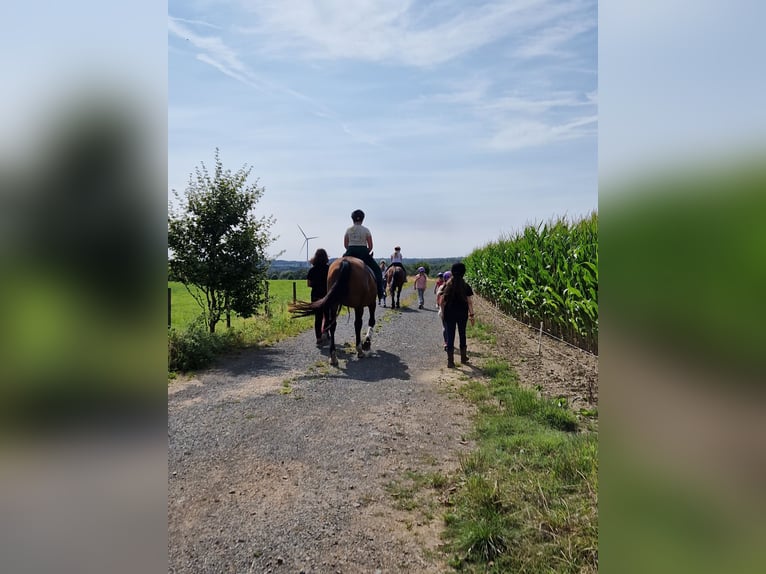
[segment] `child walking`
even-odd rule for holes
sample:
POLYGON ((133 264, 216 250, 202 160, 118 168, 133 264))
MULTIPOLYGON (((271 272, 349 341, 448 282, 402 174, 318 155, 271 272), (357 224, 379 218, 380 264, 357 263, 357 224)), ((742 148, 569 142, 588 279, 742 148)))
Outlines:
POLYGON ((435 295, 436 295, 439 289, 444 283, 446 279, 444 278, 444 274, 443 272, 439 272, 437 276, 437 278, 433 291, 435 295))
POLYGON ((413 288, 417 290, 419 304, 418 309, 424 309, 424 295, 427 284, 427 277, 424 266, 418 268, 418 274, 415 279, 414 283, 413 288))

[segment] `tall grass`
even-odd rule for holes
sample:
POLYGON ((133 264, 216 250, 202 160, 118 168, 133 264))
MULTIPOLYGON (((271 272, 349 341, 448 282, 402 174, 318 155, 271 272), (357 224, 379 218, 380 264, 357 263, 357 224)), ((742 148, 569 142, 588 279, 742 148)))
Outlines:
POLYGON ((517 319, 536 327, 542 322, 544 330, 588 351, 598 353, 598 214, 594 212, 587 217, 575 222, 560 218, 547 223, 527 226, 522 232, 489 244, 466 257, 467 279, 477 293, 498 305, 502 310, 517 319))
POLYGON ((444 491, 450 492, 445 519, 445 550, 450 554, 450 565, 457 570, 470 573, 539 572, 596 572, 598 567, 598 438, 596 433, 579 428, 575 416, 564 406, 559 406, 518 385, 515 374, 505 362, 490 361, 482 368, 489 381, 474 380, 460 388, 461 392, 479 407, 476 425, 477 450, 461 458, 460 470, 444 491), (485 392, 477 393, 476 386, 484 386, 485 392), (554 411, 558 411, 560 416, 548 416, 554 411))

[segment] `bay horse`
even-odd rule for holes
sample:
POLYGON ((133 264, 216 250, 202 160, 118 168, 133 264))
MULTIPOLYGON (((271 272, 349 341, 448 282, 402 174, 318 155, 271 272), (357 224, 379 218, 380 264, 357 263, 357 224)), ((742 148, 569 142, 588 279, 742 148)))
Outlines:
POLYGON ((335 341, 335 332, 337 324, 337 317, 342 307, 346 306, 354 309, 355 315, 354 323, 357 355, 360 359, 371 349, 371 331, 375 324, 375 313, 377 298, 377 286, 374 274, 363 261, 355 257, 344 256, 334 260, 329 266, 327 278, 327 294, 322 299, 312 302, 299 301, 288 306, 289 311, 296 317, 313 315, 315 311, 329 311, 329 321, 324 328, 330 332, 330 363, 334 366, 338 365, 335 341), (368 328, 363 343, 361 337, 362 318, 365 306, 369 309, 368 328))
POLYGON ((406 277, 406 273, 404 269, 395 265, 391 265, 386 271, 386 281, 391 298, 392 308, 400 308, 400 299, 401 293, 406 277))

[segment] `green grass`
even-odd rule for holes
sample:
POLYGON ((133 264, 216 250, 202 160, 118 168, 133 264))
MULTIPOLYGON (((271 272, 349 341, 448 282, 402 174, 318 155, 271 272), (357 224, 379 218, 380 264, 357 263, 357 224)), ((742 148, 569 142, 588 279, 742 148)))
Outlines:
MULTIPOLYGON (((269 280, 269 304, 258 310, 258 315, 248 318, 232 316, 231 329, 238 333, 243 345, 267 345, 304 331, 313 326, 313 317, 294 318, 289 314, 288 306, 293 300, 293 284, 295 284, 297 300, 310 301, 310 290, 305 281, 281 280, 269 280)), ((171 292, 171 325, 174 330, 181 331, 186 329, 201 316, 201 308, 182 283, 168 282, 171 292)), ((216 326, 216 331, 224 331, 226 327, 225 318, 216 326)))
POLYGON ((598 438, 595 432, 578 431, 576 420, 564 402, 541 398, 536 391, 522 388, 518 385, 515 373, 504 362, 489 360, 483 369, 486 379, 470 381, 461 388, 463 396, 478 406, 474 437, 477 442, 477 450, 460 458, 460 469, 444 489, 453 492, 447 504, 449 510, 445 515, 444 550, 448 553, 450 566, 461 572, 595 572, 597 568, 598 519, 597 504, 598 476, 598 438))
MULTIPOLYGON (((202 309, 184 285, 178 282, 167 282, 171 292, 171 328, 182 330, 186 328, 201 315, 202 309)), ((293 301, 293 284, 295 284, 297 300, 310 301, 310 289, 307 285, 305 280, 269 280, 270 309, 273 315, 279 315, 285 306, 293 301)), ((244 319, 240 317, 232 316, 232 328, 240 327, 247 324, 250 319, 244 319)), ((259 309, 259 315, 263 316, 266 312, 265 306, 259 309)), ((217 328, 225 324, 225 317, 217 328)))
POLYGON ((494 345, 497 340, 496 336, 491 332, 491 328, 487 325, 477 320, 474 325, 468 324, 467 327, 467 335, 471 338, 487 344, 494 345))
POLYGON ((417 511, 423 521, 430 521, 434 519, 439 504, 431 494, 432 491, 441 492, 450 485, 449 478, 440 472, 424 472, 409 470, 404 473, 402 477, 391 481, 385 486, 389 496, 393 499, 395 508, 410 511, 417 511))
POLYGON ((168 367, 172 378, 174 370, 185 371, 203 368, 211 363, 215 356, 234 348, 269 345, 313 327, 313 317, 294 318, 288 311, 288 306, 293 300, 293 284, 297 300, 310 300, 310 291, 305 281, 271 280, 269 284, 269 304, 262 307, 256 316, 248 318, 232 316, 231 329, 227 329, 225 319, 218 323, 214 336, 207 333, 207 327, 199 325, 203 310, 182 283, 168 282, 171 293, 171 325, 168 338, 168 367))

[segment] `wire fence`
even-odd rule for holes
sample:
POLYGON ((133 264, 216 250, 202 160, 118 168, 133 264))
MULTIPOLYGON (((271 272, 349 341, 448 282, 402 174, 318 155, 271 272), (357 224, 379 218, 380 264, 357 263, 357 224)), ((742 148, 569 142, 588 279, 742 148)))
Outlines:
POLYGON ((538 333, 538 354, 541 354, 542 335, 560 342, 573 349, 597 358, 598 354, 589 351, 571 343, 543 329, 543 323, 541 322, 539 328, 519 320, 503 311, 497 304, 491 301, 486 301, 491 305, 506 318, 526 327, 535 332, 538 333))

